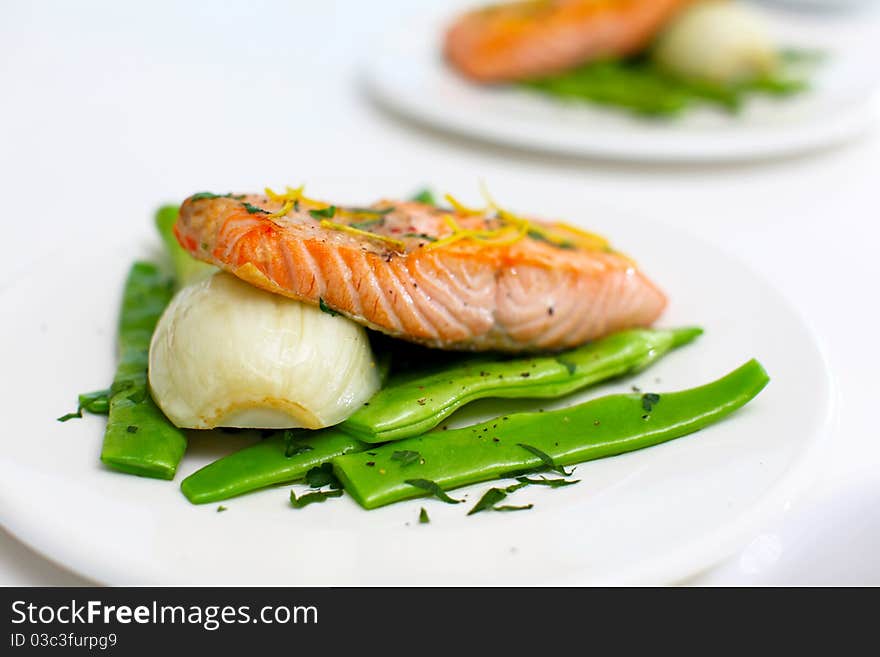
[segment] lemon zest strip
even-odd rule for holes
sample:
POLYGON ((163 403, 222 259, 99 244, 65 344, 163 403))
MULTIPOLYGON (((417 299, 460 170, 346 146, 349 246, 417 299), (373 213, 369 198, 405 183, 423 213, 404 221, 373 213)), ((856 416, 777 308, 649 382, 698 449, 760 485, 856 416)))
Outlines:
POLYGON ((392 246, 397 250, 403 252, 405 251, 405 244, 400 240, 363 230, 344 224, 337 223, 323 218, 320 222, 321 227, 348 233, 356 236, 365 237, 380 241, 392 246))
POLYGON ((268 187, 264 190, 267 197, 272 201, 284 203, 288 201, 293 203, 300 201, 317 207, 312 209, 325 209, 331 205, 319 200, 306 197, 303 193, 305 185, 302 185, 297 188, 287 186, 285 193, 281 194, 275 192, 268 187))
MULTIPOLYGON (((481 193, 490 208, 496 211, 499 217, 508 222, 518 225, 524 223, 528 226, 527 230, 537 233, 545 240, 557 245, 564 244, 564 240, 557 235, 553 235, 542 225, 533 223, 517 215, 502 208, 490 194, 485 182, 481 181, 480 185, 481 193)), ((609 250, 610 242, 604 237, 569 224, 562 222, 552 222, 549 227, 572 233, 582 239, 580 246, 588 249, 601 250, 609 250)))
POLYGON ((500 246, 515 243, 526 236, 528 228, 526 223, 519 226, 505 226, 501 228, 492 230, 481 230, 465 229, 450 215, 445 215, 442 220, 453 230, 452 234, 427 245, 425 248, 429 250, 438 248, 465 239, 471 239, 481 242, 486 246, 500 246), (510 229, 514 229, 512 235, 510 229))
POLYGON ((290 210, 295 206, 295 201, 290 200, 286 200, 283 204, 281 209, 276 212, 272 213, 267 216, 269 219, 282 217, 287 215, 290 210))
POLYGON ((445 194, 444 197, 447 202, 459 213, 470 216, 475 215, 485 214, 486 209, 471 208, 461 203, 454 197, 450 194, 445 194))

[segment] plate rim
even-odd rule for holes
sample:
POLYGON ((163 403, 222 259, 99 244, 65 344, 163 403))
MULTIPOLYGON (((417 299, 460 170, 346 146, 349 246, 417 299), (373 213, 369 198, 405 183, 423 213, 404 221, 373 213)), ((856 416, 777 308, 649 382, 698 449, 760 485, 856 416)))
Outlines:
MULTIPOLYGON (((671 150, 661 141, 640 146, 631 140, 619 142, 573 139, 561 132, 551 138, 531 137, 522 120, 498 121, 475 119, 472 111, 466 116, 444 110, 443 106, 406 92, 404 85, 397 84, 382 72, 395 50, 405 42, 411 30, 399 30, 379 48, 363 51, 357 77, 363 91, 372 102, 391 114, 419 126, 459 137, 469 138, 483 144, 542 154, 620 162, 655 164, 690 164, 737 163, 778 159, 816 152, 850 141, 876 123, 880 114, 880 81, 874 81, 871 88, 857 99, 844 103, 843 108, 832 116, 818 115, 782 127, 778 126, 762 135, 763 143, 759 148, 750 140, 737 139, 735 132, 714 145, 710 139, 701 146, 698 141, 685 142, 688 147, 671 150)), ((412 28, 425 31, 447 20, 451 12, 415 14, 409 17, 412 28)), ((423 53, 412 58, 418 62, 431 53, 423 53)), ((437 39, 426 39, 420 43, 435 44, 437 39)))

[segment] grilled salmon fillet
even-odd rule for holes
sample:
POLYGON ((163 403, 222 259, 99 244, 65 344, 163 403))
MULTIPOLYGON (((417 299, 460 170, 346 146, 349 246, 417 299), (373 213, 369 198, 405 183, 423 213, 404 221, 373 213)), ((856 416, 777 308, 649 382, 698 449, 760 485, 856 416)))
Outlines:
POLYGON ((534 221, 500 210, 476 211, 439 207, 415 202, 384 200, 365 208, 334 206, 302 197, 297 189, 286 194, 227 196, 200 193, 184 201, 174 230, 181 245, 197 258, 216 265, 265 290, 314 304, 394 337, 441 349, 521 352, 569 348, 620 329, 651 324, 665 308, 666 298, 627 257, 613 251, 603 239, 565 224, 534 221))
POLYGON ((449 28, 445 37, 445 53, 449 62, 464 75, 478 82, 498 82, 522 80, 557 73, 596 59, 626 56, 641 51, 676 12, 694 0, 527 0, 499 4, 471 11, 458 18, 449 28))

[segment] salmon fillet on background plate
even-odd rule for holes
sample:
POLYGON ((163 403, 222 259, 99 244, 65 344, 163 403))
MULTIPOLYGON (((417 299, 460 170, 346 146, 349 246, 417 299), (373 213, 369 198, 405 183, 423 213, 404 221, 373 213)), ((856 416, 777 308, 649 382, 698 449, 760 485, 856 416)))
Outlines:
POLYGON ((642 51, 677 12, 695 0, 525 0, 496 4, 469 11, 453 22, 445 36, 444 52, 449 62, 464 75, 478 82, 500 82, 521 80, 557 73, 597 59, 628 56, 642 51))
POLYGON ((603 238, 565 224, 528 219, 497 208, 475 211, 461 206, 446 208, 410 201, 384 200, 364 208, 336 206, 304 197, 300 188, 283 194, 224 196, 206 193, 195 194, 182 204, 175 231, 180 244, 197 258, 215 265, 260 288, 333 311, 390 336, 440 349, 519 352, 570 348, 621 329, 651 325, 665 309, 666 297, 627 257, 614 251, 603 238))

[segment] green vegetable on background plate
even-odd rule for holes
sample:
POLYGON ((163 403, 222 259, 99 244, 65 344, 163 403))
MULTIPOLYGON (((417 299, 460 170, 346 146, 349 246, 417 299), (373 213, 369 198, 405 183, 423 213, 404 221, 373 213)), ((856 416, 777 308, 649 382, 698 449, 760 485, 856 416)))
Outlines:
POLYGON ((588 101, 604 105, 621 107, 639 115, 658 117, 676 116, 699 103, 715 105, 732 112, 739 111, 748 97, 755 94, 788 96, 807 89, 806 81, 777 74, 769 74, 734 82, 724 82, 680 77, 665 71, 647 57, 630 60, 606 61, 595 62, 555 75, 523 82, 522 87, 562 100, 573 101, 588 101))
POLYGON ((816 56, 801 56, 804 51, 781 49, 775 44, 769 27, 760 12, 740 3, 715 0, 692 3, 673 16, 647 47, 631 58, 591 61, 572 69, 522 82, 525 88, 562 100, 586 101, 624 108, 638 115, 670 118, 698 105, 713 105, 731 112, 738 112, 750 97, 759 94, 780 97, 788 96, 806 90, 811 70, 803 65, 808 61, 815 64, 816 56))
POLYGON ((550 457, 555 466, 563 466, 649 447, 694 432, 724 417, 753 399, 768 384, 769 378, 761 365, 753 359, 720 379, 699 387, 661 395, 649 413, 643 409, 641 393, 610 395, 572 407, 543 413, 516 413, 470 427, 428 434, 377 448, 368 456, 361 452, 333 458, 334 471, 348 493, 365 508, 370 509, 431 492, 436 495, 460 486, 546 468, 544 460, 522 445, 529 445, 550 457), (402 449, 418 451, 425 462, 404 466, 391 458, 393 453, 402 449), (414 485, 413 480, 432 483, 437 489, 428 491, 424 484, 414 485))

